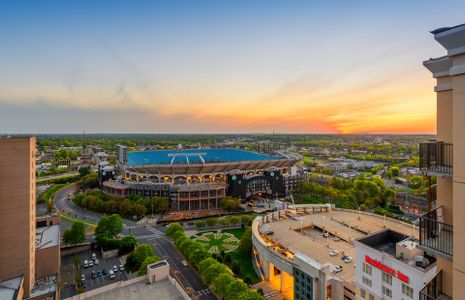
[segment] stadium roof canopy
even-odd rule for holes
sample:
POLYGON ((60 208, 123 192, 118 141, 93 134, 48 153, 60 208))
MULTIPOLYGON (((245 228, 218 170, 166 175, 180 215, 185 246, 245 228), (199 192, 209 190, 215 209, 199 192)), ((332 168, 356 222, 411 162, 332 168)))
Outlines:
POLYGON ((244 161, 259 161, 284 159, 285 157, 278 155, 274 155, 262 154, 254 152, 237 149, 187 149, 183 150, 161 150, 137 152, 128 152, 128 166, 143 165, 151 165, 149 164, 160 165, 203 164, 210 163, 239 162, 244 161))

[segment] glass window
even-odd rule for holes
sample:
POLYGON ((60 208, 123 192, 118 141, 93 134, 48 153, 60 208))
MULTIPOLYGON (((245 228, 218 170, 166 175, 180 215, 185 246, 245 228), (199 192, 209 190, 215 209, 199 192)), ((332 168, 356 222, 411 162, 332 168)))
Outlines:
POLYGON ((392 290, 384 286, 382 286, 382 291, 383 295, 385 295, 389 297, 392 297, 392 290))
POLYGON ((404 283, 402 283, 402 293, 407 296, 411 298, 413 298, 413 288, 412 288, 404 283))
POLYGON ((372 275, 372 266, 369 265, 365 263, 363 263, 362 266, 363 272, 367 274, 372 275))
POLYGON ((369 287, 373 286, 372 285, 372 283, 371 279, 368 278, 364 276, 362 276, 362 282, 369 287))
POLYGON ((364 299, 365 299, 366 295, 366 291, 364 289, 360 289, 360 297, 364 299))
POLYGON ((382 281, 390 285, 392 285, 392 277, 391 275, 384 272, 382 274, 382 281))
POLYGON ((374 295, 370 294, 369 295, 369 300, 374 300, 374 295))

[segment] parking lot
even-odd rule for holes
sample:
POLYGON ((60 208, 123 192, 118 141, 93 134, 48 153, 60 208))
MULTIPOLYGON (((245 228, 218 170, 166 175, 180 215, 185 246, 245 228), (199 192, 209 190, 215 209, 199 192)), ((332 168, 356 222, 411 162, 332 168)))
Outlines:
POLYGON ((70 297, 76 294, 76 291, 74 287, 74 276, 77 275, 80 277, 84 274, 85 282, 85 291, 91 290, 117 281, 126 280, 128 279, 126 272, 120 270, 120 261, 118 257, 106 259, 103 259, 99 251, 95 252, 97 258, 99 263, 90 267, 84 268, 84 260, 92 261, 92 251, 89 250, 68 256, 62 258, 62 274, 63 276, 62 281, 69 283, 65 288, 62 289, 62 298, 70 297), (78 256, 80 257, 80 268, 74 275, 73 266, 73 257, 78 256), (111 280, 109 271, 114 269, 115 265, 118 271, 114 271, 115 278, 111 280), (96 278, 92 278, 92 274, 93 270, 96 274, 101 272, 101 276, 94 276, 96 278), (106 275, 103 275, 103 270, 106 270, 106 275))

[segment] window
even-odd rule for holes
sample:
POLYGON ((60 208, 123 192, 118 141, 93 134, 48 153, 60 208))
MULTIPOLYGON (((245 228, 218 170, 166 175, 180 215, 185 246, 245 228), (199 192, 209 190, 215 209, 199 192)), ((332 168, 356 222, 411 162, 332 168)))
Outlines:
POLYGON ((412 288, 404 283, 402 283, 402 294, 403 294, 411 298, 413 298, 413 288, 412 288))
POLYGON ((382 291, 383 295, 385 295, 389 297, 392 297, 392 290, 384 286, 382 286, 382 291))
POLYGON ((382 281, 390 285, 392 285, 392 277, 391 275, 384 272, 382 274, 382 281))
POLYGON ((369 295, 369 300, 374 300, 374 295, 370 294, 369 295))
POLYGON ((362 266, 363 272, 367 274, 372 275, 372 266, 369 265, 365 263, 363 263, 362 266))
POLYGON ((372 287, 372 281, 366 277, 364 276, 362 276, 362 282, 366 285, 370 287, 372 287))
POLYGON ((366 291, 364 289, 360 289, 360 297, 364 299, 366 298, 366 291))

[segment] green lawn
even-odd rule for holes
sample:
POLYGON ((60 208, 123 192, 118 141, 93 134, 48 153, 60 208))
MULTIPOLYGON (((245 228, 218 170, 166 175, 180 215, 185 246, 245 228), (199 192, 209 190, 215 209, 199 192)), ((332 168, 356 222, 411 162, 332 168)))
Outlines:
POLYGON ((233 251, 237 248, 239 241, 235 236, 231 236, 228 234, 214 232, 201 233, 197 238, 196 241, 200 243, 212 253, 218 254, 222 252, 229 252, 233 251))
MULTIPOLYGON (((250 257, 244 257, 237 249, 228 253, 232 256, 231 257, 232 261, 236 260, 239 261, 240 267, 240 274, 235 274, 243 279, 248 276, 252 279, 252 283, 256 283, 262 280, 259 277, 256 273, 253 267, 252 260, 250 257)), ((239 241, 245 231, 244 229, 240 228, 235 228, 233 229, 224 229, 220 231, 225 232, 233 234, 239 241)), ((203 243, 197 239, 197 241, 203 244, 210 250, 211 245, 216 246, 221 243, 221 239, 218 240, 211 240, 211 243, 203 243)), ((216 231, 215 231, 205 233, 204 234, 213 236, 216 231)), ((231 265, 228 266, 231 267, 231 265)))

